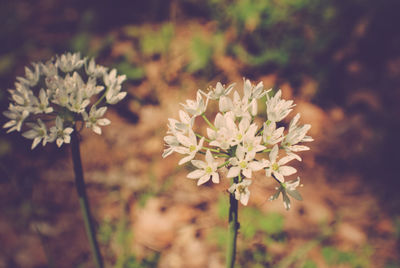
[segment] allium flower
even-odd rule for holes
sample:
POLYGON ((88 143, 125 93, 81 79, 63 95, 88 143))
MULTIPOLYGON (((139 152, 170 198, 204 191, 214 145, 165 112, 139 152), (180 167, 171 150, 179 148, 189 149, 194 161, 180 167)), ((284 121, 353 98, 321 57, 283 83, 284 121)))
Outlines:
POLYGON ((2 113, 10 120, 2 128, 8 128, 7 132, 18 131, 24 131, 22 135, 26 138, 33 140, 32 149, 36 147, 41 141, 43 145, 49 142, 56 142, 59 147, 64 143, 70 143, 70 135, 75 128, 77 121, 83 121, 85 126, 92 129, 96 134, 101 134, 100 126, 110 125, 109 119, 102 118, 107 109, 106 104, 114 104, 126 97, 126 92, 121 92, 121 84, 127 78, 123 75, 118 75, 115 69, 109 72, 107 68, 100 65, 96 65, 93 59, 88 63, 88 58, 81 58, 80 53, 68 53, 57 57, 45 63, 32 63, 33 69, 25 68, 25 77, 18 77, 14 89, 10 89, 11 101, 8 110, 2 113), (102 91, 102 95, 98 96, 102 91))
POLYGON ((248 151, 246 154, 244 147, 243 147, 239 145, 237 148, 236 152, 236 156, 230 160, 230 164, 232 165, 229 170, 227 177, 230 178, 236 177, 242 174, 247 178, 251 178, 252 176, 252 171, 257 171, 262 169, 263 167, 263 163, 254 160, 255 154, 255 152, 248 153, 248 151))
POLYGON ((205 158, 206 162, 199 160, 191 160, 191 162, 194 166, 198 168, 197 170, 190 172, 187 176, 188 178, 195 179, 199 179, 196 185, 200 185, 206 182, 211 178, 214 184, 215 183, 219 183, 219 175, 217 172, 218 164, 213 157, 210 151, 208 149, 205 156, 205 158))
POLYGON ((230 193, 234 193, 235 195, 235 199, 239 201, 244 205, 246 206, 248 203, 250 195, 250 190, 249 192, 248 186, 253 182, 249 179, 244 179, 243 181, 239 183, 234 183, 233 186, 232 184, 228 190, 230 193))
POLYGON ((169 133, 174 133, 175 131, 179 131, 183 134, 189 133, 187 132, 192 129, 194 123, 194 119, 193 117, 191 118, 185 111, 181 110, 179 110, 179 113, 180 121, 170 118, 169 121, 169 133))
POLYGON ((91 129, 97 134, 101 135, 102 131, 100 127, 101 126, 105 126, 110 124, 111 122, 109 119, 105 118, 101 118, 105 113, 107 109, 107 107, 102 107, 98 109, 94 106, 93 105, 88 116, 87 112, 83 112, 83 118, 86 123, 86 127, 91 129))
POLYGON ((88 64, 86 61, 85 67, 86 73, 90 76, 96 77, 97 78, 101 77, 105 75, 108 69, 106 67, 99 65, 96 64, 94 59, 92 58, 89 62, 88 64))
POLYGON ((276 187, 277 192, 272 196, 268 199, 271 201, 276 200, 279 196, 281 192, 282 194, 283 202, 286 209, 289 210, 291 206, 291 200, 290 202, 289 196, 290 196, 301 202, 302 198, 300 194, 296 189, 300 184, 300 178, 298 177, 297 179, 293 180, 283 183, 281 183, 279 187, 276 187))
POLYGON ((264 122, 263 129, 263 136, 262 136, 264 144, 267 145, 274 145, 282 141, 284 137, 283 135, 284 127, 279 127, 281 128, 276 129, 276 123, 274 122, 269 121, 265 123, 264 122))
POLYGON ((298 143, 303 142, 309 142, 314 140, 310 137, 306 135, 307 131, 312 127, 308 124, 300 126, 297 125, 298 121, 300 117, 300 114, 297 114, 292 120, 290 123, 289 127, 289 131, 288 135, 284 138, 283 145, 283 146, 287 151, 296 152, 308 150, 311 149, 307 146, 301 145, 297 145, 298 143))
POLYGON ((275 176, 276 179, 281 182, 284 182, 284 176, 288 176, 293 174, 296 173, 296 169, 292 167, 283 165, 294 159, 295 157, 291 155, 286 156, 277 161, 278 151, 278 147, 276 144, 272 149, 269 155, 270 160, 265 160, 266 172, 267 177, 275 176))
POLYGON ((229 85, 226 89, 219 81, 216 85, 216 86, 214 89, 210 90, 208 94, 204 94, 210 99, 213 100, 217 100, 224 96, 228 95, 234 87, 236 85, 234 84, 229 85))
POLYGON ((180 144, 176 136, 165 136, 164 139, 165 142, 167 147, 164 151, 162 155, 163 159, 164 158, 179 150, 180 144))
POLYGON ((73 131, 73 128, 69 127, 64 128, 64 126, 63 119, 58 116, 57 115, 55 122, 56 122, 55 126, 51 127, 50 130, 49 141, 53 141, 56 140, 57 146, 60 147, 64 143, 70 143, 71 138, 70 135, 73 131))
POLYGON ((25 77, 17 77, 17 80, 23 84, 27 85, 28 86, 34 86, 38 83, 39 79, 40 72, 39 69, 39 64, 33 63, 33 71, 27 67, 25 67, 25 77))
POLYGON ((42 145, 45 146, 49 138, 47 131, 46 125, 41 121, 43 120, 38 119, 38 121, 35 125, 35 123, 28 123, 28 124, 32 129, 29 130, 22 134, 25 138, 32 139, 33 139, 33 143, 32 144, 31 149, 34 149, 42 140, 42 145))
POLYGON ((272 98, 268 97, 268 99, 266 103, 267 107, 267 116, 268 120, 275 122, 278 122, 282 120, 291 112, 293 107, 294 107, 293 102, 292 100, 287 101, 282 99, 281 98, 282 93, 280 89, 272 98))
POLYGON ((22 111, 15 106, 11 104, 10 105, 9 110, 4 112, 3 111, 4 117, 5 116, 11 120, 4 124, 2 128, 9 128, 8 132, 7 133, 11 132, 15 130, 17 131, 21 131, 21 128, 23 123, 28 116, 29 114, 28 110, 23 109, 22 111))
POLYGON ((198 151, 201 150, 202 146, 204 142, 204 137, 200 139, 199 143, 197 145, 197 139, 193 130, 189 130, 189 136, 187 137, 180 133, 176 133, 176 135, 177 139, 182 146, 176 149, 177 152, 183 154, 187 154, 187 156, 183 158, 179 161, 179 165, 181 165, 193 159, 198 151))
POLYGON ((285 191, 290 190, 297 185, 291 181, 284 184, 285 178, 296 173, 296 169, 286 164, 293 159, 302 160, 299 156, 293 153, 306 149, 301 143, 313 140, 306 134, 310 127, 309 125, 298 125, 299 116, 295 116, 286 132, 283 126, 277 126, 291 111, 294 105, 292 100, 281 99, 282 92, 280 90, 273 96, 268 96, 269 90, 264 90, 262 81, 255 86, 248 80, 244 79, 242 96, 234 87, 234 83, 225 88, 220 82, 206 93, 200 90, 197 91, 196 100, 188 100, 182 105, 184 110, 179 110, 179 119, 168 118, 168 131, 164 139, 166 146, 162 156, 166 157, 175 152, 185 155, 179 162, 179 166, 190 161, 196 169, 186 176, 191 179, 198 179, 197 185, 200 185, 210 180, 216 183, 220 181, 219 170, 227 169, 226 178, 233 178, 234 182, 228 190, 245 206, 248 202, 250 192, 248 188, 250 184, 253 173, 264 169, 267 178, 272 178, 286 187, 285 191), (267 96, 266 104, 267 118, 257 118, 258 102, 262 100, 264 96, 267 96), (208 126, 204 130, 196 126, 195 117, 201 117, 208 126), (219 109, 212 121, 208 119, 207 108, 212 106, 214 102, 213 111, 219 109), (197 159, 198 154, 205 154, 205 161, 197 159), (279 155, 281 148, 284 155, 279 155))
POLYGON ((126 75, 121 75, 117 76, 117 74, 116 69, 113 69, 109 74, 105 73, 103 78, 105 84, 107 88, 106 93, 106 97, 107 103, 112 104, 114 104, 120 101, 125 97, 127 93, 125 92, 121 92, 121 86, 122 82, 124 82, 126 78, 126 75))
POLYGON ((200 115, 204 113, 206 109, 208 101, 208 97, 205 103, 201 95, 201 94, 200 90, 197 94, 197 96, 196 101, 191 100, 187 100, 186 103, 187 104, 180 104, 183 106, 187 113, 188 113, 195 117, 200 115))
POLYGON ((60 68, 60 70, 66 73, 75 70, 80 69, 86 61, 86 57, 85 59, 81 59, 80 53, 66 53, 68 54, 64 54, 59 57, 57 57, 56 65, 60 68))

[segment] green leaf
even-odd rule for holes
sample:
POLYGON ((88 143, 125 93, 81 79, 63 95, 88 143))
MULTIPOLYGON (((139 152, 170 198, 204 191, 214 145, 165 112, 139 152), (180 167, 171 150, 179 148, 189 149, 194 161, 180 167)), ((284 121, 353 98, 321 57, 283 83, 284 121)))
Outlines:
POLYGON ((297 200, 301 201, 303 200, 301 195, 300 194, 297 190, 292 190, 286 189, 286 191, 289 195, 297 200))
POLYGON ((264 231, 269 235, 273 234, 277 234, 283 231, 284 221, 284 220, 283 216, 277 213, 270 213, 262 217, 260 217, 259 222, 260 229, 264 231))

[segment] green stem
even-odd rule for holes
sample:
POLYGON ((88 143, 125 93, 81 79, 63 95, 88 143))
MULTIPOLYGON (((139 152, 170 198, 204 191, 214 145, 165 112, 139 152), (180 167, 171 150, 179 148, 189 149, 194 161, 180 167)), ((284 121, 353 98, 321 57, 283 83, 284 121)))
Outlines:
POLYGON ((230 160, 227 160, 227 161, 217 167, 218 169, 223 167, 230 163, 230 160))
POLYGON ((201 135, 202 134, 195 133, 196 136, 200 138, 205 138, 203 139, 209 143, 211 142, 211 140, 201 135))
POLYGON ((221 152, 217 149, 210 148, 206 147, 202 147, 203 150, 208 150, 212 152, 219 153, 221 152))
POLYGON ((232 157, 227 154, 220 153, 222 154, 217 154, 214 156, 219 157, 229 158, 232 157))
POLYGON ((97 101, 93 106, 97 107, 97 106, 105 97, 109 89, 108 87, 103 94, 97 101))
MULTIPOLYGON (((229 268, 233 268, 235 264, 236 251, 237 233, 239 228, 238 215, 238 200, 236 200, 235 195, 234 193, 230 193, 230 199, 229 216, 228 221, 229 219, 228 234, 228 243, 227 248, 226 263, 226 267, 229 268)), ((238 182, 238 177, 237 177, 233 179, 234 184, 238 182)))
POLYGON ((219 130, 208 120, 208 119, 205 115, 204 113, 201 115, 202 117, 211 128, 215 131, 219 130))
POLYGON ((262 151, 263 153, 268 152, 269 152, 273 149, 266 149, 262 151))
POLYGON ((71 134, 71 148, 73 164, 75 176, 75 184, 78 195, 81 208, 83 215, 84 222, 86 231, 88 237, 94 260, 95 264, 97 268, 103 268, 103 263, 98 244, 95 236, 95 232, 93 222, 90 211, 90 208, 87 196, 84 179, 80 153, 79 142, 76 129, 74 127, 74 131, 71 134))

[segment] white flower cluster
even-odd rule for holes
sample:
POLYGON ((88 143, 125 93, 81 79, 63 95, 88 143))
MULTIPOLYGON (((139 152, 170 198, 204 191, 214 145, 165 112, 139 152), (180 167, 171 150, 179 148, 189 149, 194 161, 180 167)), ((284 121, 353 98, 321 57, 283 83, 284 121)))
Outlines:
POLYGON ((300 143, 314 141, 311 137, 306 135, 311 126, 309 124, 299 125, 299 113, 292 119, 286 132, 282 120, 286 118, 294 106, 293 101, 282 99, 280 90, 272 96, 270 90, 264 90, 262 81, 255 86, 248 80, 244 80, 242 97, 234 88, 234 84, 226 87, 219 83, 207 93, 198 90, 196 100, 188 100, 182 105, 183 109, 179 111, 179 120, 169 118, 168 133, 164 138, 166 146, 162 157, 166 157, 175 152, 185 156, 179 161, 179 165, 190 162, 196 169, 186 176, 191 179, 198 179, 197 184, 200 185, 210 180, 214 183, 219 183, 220 179, 218 171, 223 168, 228 169, 227 178, 233 178, 233 182, 228 191, 233 194, 243 205, 247 205, 250 195, 249 186, 252 182, 252 174, 257 171, 264 170, 267 177, 273 177, 280 185, 276 194, 269 199, 274 200, 282 193, 285 208, 290 209, 290 200, 287 194, 296 199, 301 200, 301 196, 295 188, 301 183, 299 178, 285 182, 285 177, 297 173, 296 169, 286 164, 295 159, 302 161, 297 152, 308 150, 310 148, 300 143), (205 113, 212 100, 218 102, 218 109, 213 124, 209 121, 205 113), (201 117, 207 124, 206 135, 195 127, 195 119, 201 117), (265 101, 266 111, 263 118, 257 116, 261 100, 265 101), (205 162, 194 158, 199 154, 205 155, 205 162))
POLYGON ((110 120, 103 117, 107 109, 106 104, 115 104, 124 98, 127 93, 121 91, 121 84, 126 79, 125 75, 118 75, 115 69, 108 72, 108 68, 96 64, 94 59, 81 58, 79 53, 68 53, 57 57, 46 63, 32 63, 33 69, 25 67, 25 77, 17 77, 15 88, 9 90, 11 96, 8 110, 3 113, 10 121, 4 124, 3 128, 8 128, 7 132, 18 131, 25 131, 21 134, 26 138, 33 140, 32 149, 41 142, 43 146, 47 143, 56 141, 59 148, 63 143, 70 143, 70 135, 74 130, 76 121, 82 121, 86 127, 92 129, 96 134, 101 134, 101 126, 110 125, 110 120))

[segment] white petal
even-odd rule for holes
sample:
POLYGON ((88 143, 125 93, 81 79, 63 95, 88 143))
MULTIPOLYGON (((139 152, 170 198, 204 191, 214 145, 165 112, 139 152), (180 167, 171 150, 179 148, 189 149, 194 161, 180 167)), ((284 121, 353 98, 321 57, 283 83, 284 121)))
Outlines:
POLYGON ((216 172, 215 172, 211 174, 213 183, 219 183, 220 179, 219 181, 219 174, 216 172))
POLYGON ((249 198, 250 193, 245 193, 247 194, 242 194, 240 198, 240 202, 244 205, 246 206, 248 204, 249 198))
POLYGON ((59 138, 56 140, 56 143, 59 148, 60 146, 61 148, 62 142, 63 144, 63 139, 59 138))
POLYGON ((278 181, 282 182, 280 183, 284 182, 284 178, 283 175, 277 172, 273 171, 272 173, 278 181))
POLYGON ((207 150, 205 157, 207 163, 210 164, 214 162, 214 159, 210 151, 211 150, 207 150))
POLYGON ((67 127, 69 128, 65 128, 63 132, 65 133, 63 134, 69 135, 73 132, 73 128, 67 127))
POLYGON ((199 160, 192 160, 191 163, 196 167, 200 169, 205 169, 207 165, 208 164, 203 161, 199 160))
POLYGON ((288 176, 293 174, 297 172, 298 171, 294 168, 289 166, 280 166, 279 169, 279 173, 280 173, 284 176, 288 176))
POLYGON ((246 178, 251 178, 252 174, 252 170, 249 168, 244 169, 242 170, 243 174, 246 178))
POLYGON ((228 189, 229 192, 231 193, 235 192, 237 184, 232 184, 228 189))
POLYGON ((271 162, 275 162, 278 154, 278 147, 279 146, 275 145, 274 146, 269 154, 270 160, 271 162))
POLYGON ((195 154, 191 154, 181 159, 178 164, 181 165, 188 162, 194 158, 195 154))
POLYGON ((278 161, 278 165, 280 166, 285 164, 296 158, 295 156, 290 154, 291 155, 288 155, 282 158, 278 161))
POLYGON ((109 125, 111 122, 110 120, 106 118, 101 118, 103 119, 98 119, 97 122, 98 125, 103 126, 109 125))
POLYGON ((238 176, 240 172, 240 168, 237 166, 233 166, 235 167, 231 167, 228 172, 227 176, 228 178, 232 178, 238 176))
POLYGON ((197 185, 199 185, 203 184, 208 181, 209 181, 210 177, 210 175, 208 174, 206 174, 200 178, 197 183, 197 185))
POLYGON ((205 171, 200 169, 196 169, 198 170, 195 170, 191 172, 187 175, 187 178, 194 179, 200 178, 201 177, 205 175, 205 171))
POLYGON ((93 124, 92 129, 96 134, 101 135, 102 132, 100 127, 96 125, 94 125, 93 124))
POLYGON ((21 135, 24 137, 28 139, 33 139, 37 136, 37 132, 34 130, 29 130, 25 132, 21 135))
POLYGON ((36 137, 33 142, 31 148, 32 149, 33 149, 40 143, 41 139, 40 137, 36 137))
POLYGON ((64 136, 64 143, 70 143, 71 137, 69 136, 64 136))
POLYGON ((264 168, 264 164, 262 162, 254 161, 252 162, 251 162, 248 164, 250 169, 253 171, 258 171, 264 168))

